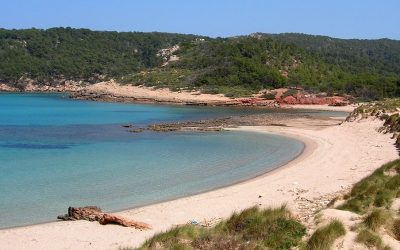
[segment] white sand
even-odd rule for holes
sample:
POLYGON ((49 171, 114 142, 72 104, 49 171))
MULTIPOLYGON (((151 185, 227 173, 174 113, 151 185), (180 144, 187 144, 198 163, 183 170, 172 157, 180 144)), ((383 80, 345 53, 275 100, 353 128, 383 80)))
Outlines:
POLYGON ((74 222, 58 222, 19 228, 0 230, 0 249, 116 249, 121 246, 137 246, 153 234, 167 229, 174 225, 186 223, 193 219, 199 221, 225 218, 232 213, 254 205, 269 206, 279 206, 283 203, 287 202, 291 210, 301 215, 299 198, 303 197, 311 200, 318 197, 345 189, 369 174, 375 169, 388 161, 398 158, 398 154, 394 146, 389 134, 381 134, 374 130, 382 124, 377 120, 364 120, 359 122, 347 123, 318 130, 313 130, 305 128, 283 127, 245 127, 236 130, 256 131, 262 133, 274 133, 297 138, 305 142, 307 146, 304 153, 299 157, 283 167, 257 178, 235 185, 209 192, 189 197, 122 212, 120 214, 130 218, 148 223, 154 228, 149 231, 143 231, 112 225, 102 226, 95 222, 78 221, 74 222))

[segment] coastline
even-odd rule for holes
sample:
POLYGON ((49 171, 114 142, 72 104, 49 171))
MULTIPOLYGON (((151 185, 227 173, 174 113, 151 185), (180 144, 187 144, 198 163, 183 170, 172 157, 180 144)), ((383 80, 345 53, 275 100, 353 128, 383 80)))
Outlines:
MULTIPOLYGON (((167 88, 161 88, 130 85, 122 85, 112 80, 105 82, 101 82, 89 85, 71 81, 67 81, 62 84, 53 86, 49 85, 36 85, 29 81, 27 85, 24 89, 17 89, 0 83, 0 92, 33 93, 31 92, 56 93, 67 93, 71 99, 96 101, 101 102, 136 103, 166 104, 173 105, 213 106, 230 106, 268 108, 283 108, 308 109, 330 111, 341 111, 350 112, 357 106, 353 105, 338 106, 336 105, 328 105, 328 103, 337 104, 334 98, 305 99, 298 103, 287 103, 276 100, 268 100, 260 98, 260 94, 249 97, 227 97, 222 94, 208 94, 197 91, 179 90, 181 91, 172 91, 167 88), (308 104, 300 104, 302 103, 310 103, 308 104), (326 103, 320 103, 321 101, 326 103)), ((282 88, 278 91, 282 92, 282 88)))
POLYGON ((304 152, 285 165, 254 178, 229 186, 191 196, 119 212, 120 215, 151 224, 154 230, 143 231, 111 225, 103 226, 86 221, 64 222, 57 222, 0 230, 0 241, 6 249, 16 248, 21 249, 64 249, 68 248, 77 249, 115 249, 126 246, 138 246, 147 238, 155 233, 168 229, 172 226, 186 223, 192 219, 214 223, 232 213, 254 205, 269 206, 279 206, 286 202, 289 207, 302 221, 307 211, 302 210, 301 203, 303 198, 311 200, 317 197, 329 196, 341 192, 347 191, 348 187, 374 170, 387 161, 397 158, 397 152, 389 135, 380 134, 374 130, 381 125, 379 120, 368 120, 323 128, 319 130, 293 127, 240 127, 231 130, 241 130, 265 133, 272 133, 291 137, 302 140, 305 145, 304 152), (320 177, 325 174, 325 178, 320 177))

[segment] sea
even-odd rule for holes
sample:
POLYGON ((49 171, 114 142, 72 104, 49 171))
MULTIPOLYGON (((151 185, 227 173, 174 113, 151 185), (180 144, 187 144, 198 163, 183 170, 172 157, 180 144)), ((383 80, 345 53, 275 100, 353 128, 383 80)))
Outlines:
POLYGON ((66 213, 69 206, 82 206, 95 205, 106 211, 117 211, 169 200, 215 189, 249 179, 265 173, 286 163, 300 154, 304 147, 303 143, 288 137, 250 132, 176 132, 164 133, 147 131, 140 133, 133 133, 122 125, 145 126, 151 124, 178 121, 187 121, 249 114, 290 112, 322 116, 342 116, 342 113, 303 110, 299 111, 216 107, 200 107, 177 105, 106 103, 70 99, 65 94, 55 93, 0 93, 0 228, 6 228, 55 221, 57 216, 66 213))

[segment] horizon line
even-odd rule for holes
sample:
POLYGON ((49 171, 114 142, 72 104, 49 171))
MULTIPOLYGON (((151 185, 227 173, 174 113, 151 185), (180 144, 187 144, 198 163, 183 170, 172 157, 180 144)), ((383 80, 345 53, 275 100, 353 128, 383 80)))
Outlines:
POLYGON ((10 28, 0 27, 0 30, 31 30, 33 29, 38 30, 42 30, 46 31, 52 29, 69 29, 67 28, 78 30, 88 30, 96 32, 106 32, 129 33, 159 33, 174 34, 189 35, 200 36, 214 39, 219 38, 232 38, 244 36, 250 36, 254 34, 280 35, 289 34, 295 34, 322 37, 337 39, 342 40, 366 40, 370 41, 377 40, 386 40, 399 41, 400 43, 400 39, 394 38, 385 37, 375 38, 356 38, 358 37, 348 38, 338 37, 322 34, 315 34, 299 32, 292 32, 288 31, 276 33, 271 33, 259 31, 252 32, 247 34, 241 34, 225 36, 213 36, 200 34, 179 32, 165 31, 144 31, 132 30, 128 31, 120 30, 96 29, 82 27, 62 26, 53 26, 55 27, 41 28, 36 27, 24 28, 10 28))

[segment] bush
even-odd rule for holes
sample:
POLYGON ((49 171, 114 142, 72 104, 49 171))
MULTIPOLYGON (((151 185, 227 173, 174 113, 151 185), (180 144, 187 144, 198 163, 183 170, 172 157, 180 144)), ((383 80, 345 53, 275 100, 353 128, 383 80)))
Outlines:
POLYGON ((286 91, 282 94, 282 98, 284 98, 288 96, 293 96, 297 95, 298 91, 293 89, 290 89, 286 91))
POLYGON ((268 93, 264 93, 261 97, 267 100, 274 100, 276 95, 276 93, 274 92, 270 92, 268 93))

